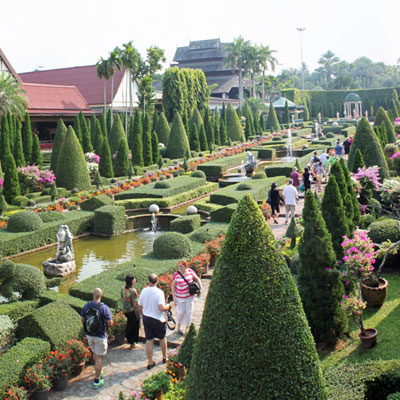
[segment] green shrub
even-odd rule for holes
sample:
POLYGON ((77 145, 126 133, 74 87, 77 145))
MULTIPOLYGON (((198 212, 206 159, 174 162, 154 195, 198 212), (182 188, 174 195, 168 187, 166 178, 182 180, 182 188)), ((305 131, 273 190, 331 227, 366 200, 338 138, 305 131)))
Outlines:
POLYGON ((261 396, 266 399, 327 399, 324 391, 317 353, 294 282, 279 250, 275 239, 259 208, 248 194, 239 203, 238 209, 230 224, 207 297, 201 326, 198 335, 191 362, 186 400, 209 398, 210 392, 215 399, 254 399, 261 396), (253 339, 250 347, 248 337, 253 339))
POLYGON ((126 230, 126 218, 125 211, 124 207, 116 205, 105 205, 95 210, 94 215, 94 228, 93 232, 96 234, 111 235, 109 236, 117 235, 121 233, 126 230))
POLYGON ((237 185, 235 189, 239 191, 245 191, 252 190, 253 187, 252 186, 250 183, 244 182, 246 183, 241 183, 238 185, 237 185))
POLYGON ((385 156, 389 158, 390 157, 394 154, 399 151, 398 146, 396 144, 390 143, 391 144, 387 144, 384 148, 384 152, 385 156))
POLYGON ((387 398, 387 400, 400 400, 400 392, 398 392, 390 394, 387 398))
POLYGON ((192 232, 197 229, 200 228, 200 217, 200 214, 190 215, 180 217, 170 222, 170 230, 173 231, 183 233, 183 234, 192 232))
POLYGON ((60 221, 65 220, 65 216, 61 213, 56 211, 46 211, 36 214, 39 216, 43 223, 53 222, 56 221, 60 221))
POLYGON ((256 172, 252 177, 252 179, 266 179, 267 177, 265 173, 263 172, 256 172))
POLYGON ((91 186, 90 178, 84 154, 81 146, 71 125, 69 126, 61 149, 60 150, 56 170, 55 172, 58 186, 63 187, 69 190, 76 188, 80 190, 88 190, 91 186))
POLYGON ((228 225, 227 223, 217 223, 211 222, 204 225, 195 231, 188 235, 188 236, 192 241, 204 244, 205 241, 211 241, 215 239, 222 234, 224 235, 227 231, 228 225))
MULTIPOLYGON (((272 141, 277 142, 277 141, 281 141, 281 136, 274 136, 276 137, 272 137, 272 141)), ((284 143, 283 141, 282 143, 284 143)))
POLYGON ((372 222, 374 222, 376 218, 375 217, 373 214, 362 214, 360 218, 360 227, 363 229, 368 229, 368 228, 372 222))
POLYGON ((349 137, 353 135, 356 131, 356 127, 355 126, 352 126, 342 129, 340 133, 345 137, 349 137))
POLYGON ((376 113, 374 124, 375 127, 381 126, 382 123, 385 123, 388 142, 389 143, 395 143, 396 141, 396 136, 393 124, 383 107, 379 107, 376 113))
POLYGON ((400 240, 400 234, 397 221, 391 218, 383 218, 383 219, 373 222, 369 226, 369 236, 373 242, 378 243, 382 243, 388 240, 395 242, 400 240))
POLYGON ((245 137, 242 125, 236 112, 233 108, 231 104, 229 104, 227 110, 227 130, 228 138, 230 138, 233 142, 237 141, 239 142, 243 142, 245 141, 245 137))
POLYGON ((89 211, 93 211, 103 206, 113 204, 114 202, 109 196, 105 195, 97 195, 99 196, 94 196, 80 203, 80 206, 82 210, 89 211))
POLYGON ((170 183, 167 181, 162 181, 160 182, 156 182, 154 185, 154 189, 165 189, 170 188, 172 187, 170 183))
POLYGON ((67 131, 67 129, 62 119, 58 119, 57 126, 54 138, 53 146, 51 154, 51 158, 50 169, 54 171, 56 171, 57 164, 59 153, 65 139, 67 131))
POLYGON ((22 339, 26 337, 35 337, 49 342, 53 349, 65 344, 70 339, 80 339, 83 335, 83 329, 80 315, 71 307, 66 303, 62 301, 56 301, 39 308, 17 321, 18 326, 16 333, 18 338, 22 339))
POLYGON ((11 215, 8 222, 7 231, 15 233, 22 232, 30 232, 38 230, 43 223, 39 216, 35 213, 30 211, 21 211, 11 215))
POLYGON ((164 112, 161 112, 158 119, 157 124, 155 128, 158 138, 159 143, 163 143, 165 146, 168 142, 168 138, 170 130, 170 128, 167 120, 165 116, 164 112))
POLYGON ((204 171, 198 170, 191 172, 191 177, 196 178, 206 178, 206 173, 205 175, 204 171))
POLYGON ((153 252, 155 257, 160 259, 162 258, 167 259, 171 259, 184 258, 192 255, 192 246, 190 241, 187 237, 180 233, 176 232, 167 232, 157 237, 153 243, 153 252))
POLYGON ((118 151, 122 140, 127 141, 122 123, 120 118, 117 114, 114 117, 112 126, 111 131, 108 137, 108 140, 111 154, 113 154, 117 151, 118 151))
POLYGON ((26 207, 28 203, 29 199, 27 197, 23 196, 15 196, 12 201, 12 204, 19 207, 26 207))
POLYGON ((42 307, 50 303, 57 301, 62 301, 67 304, 80 314, 82 309, 85 304, 85 301, 75 297, 65 294, 59 293, 53 290, 47 290, 40 295, 39 300, 39 307, 42 307))
POLYGON ((44 341, 30 337, 28 337, 12 348, 0 358, 0 399, 4 399, 9 388, 13 386, 23 385, 23 378, 26 369, 36 363, 38 363, 44 359, 50 352, 50 344, 44 341))
POLYGON ((213 176, 211 177, 219 177, 229 168, 235 165, 240 165, 242 161, 246 161, 246 153, 236 155, 232 156, 218 159, 198 165, 198 170, 203 171, 207 177, 213 176))
POLYGON ((187 333, 179 351, 178 358, 178 362, 179 362, 185 367, 189 369, 196 340, 197 336, 197 331, 195 325, 191 322, 189 329, 188 333, 187 333))
POLYGON ((266 123, 266 129, 277 132, 275 131, 280 131, 280 127, 279 123, 273 104, 272 100, 270 103, 269 111, 266 123))
POLYGON ((0 356, 11 346, 14 339, 14 333, 15 327, 9 316, 5 315, 0 315, 0 356))
POLYGON ((172 159, 175 158, 182 158, 186 156, 190 152, 188 139, 180 114, 177 112, 171 125, 170 133, 169 134, 167 148, 166 152, 166 156, 172 159))
POLYGON ((258 151, 258 158, 261 159, 271 159, 275 158, 276 154, 276 149, 272 148, 257 148, 253 149, 258 151))
POLYGON ((9 316, 12 321, 14 322, 31 312, 37 308, 40 300, 19 300, 6 303, 0 303, 0 315, 5 315, 9 316))
POLYGON ((229 223, 233 215, 237 208, 237 203, 232 203, 234 204, 229 204, 226 206, 210 212, 210 217, 212 222, 222 222, 229 223))
POLYGON ((326 137, 326 138, 330 139, 331 138, 335 138, 335 137, 334 133, 330 132, 329 132, 325 135, 326 137))

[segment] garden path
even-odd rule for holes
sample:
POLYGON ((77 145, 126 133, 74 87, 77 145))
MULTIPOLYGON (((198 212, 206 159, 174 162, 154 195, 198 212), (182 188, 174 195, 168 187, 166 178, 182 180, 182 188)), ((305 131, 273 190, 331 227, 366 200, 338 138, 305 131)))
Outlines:
MULTIPOLYGON (((155 345, 154 352, 154 359, 157 363, 156 367, 147 371, 147 361, 144 344, 143 342, 140 349, 128 350, 128 344, 115 347, 110 347, 104 362, 105 384, 100 390, 96 391, 92 389, 92 385, 94 373, 94 366, 88 366, 81 375, 70 380, 65 391, 61 392, 50 392, 50 400, 71 400, 82 399, 105 400, 117 400, 119 392, 122 391, 124 395, 128 395, 135 391, 140 391, 140 386, 146 378, 157 372, 165 370, 165 364, 161 363, 162 355, 159 347, 155 345)), ((203 291, 200 299, 196 299, 193 314, 193 321, 198 329, 199 328, 210 281, 209 279, 202 279, 203 291)), ((287 227, 285 223, 284 207, 282 207, 279 219, 279 224, 270 224, 272 231, 277 238, 283 236, 286 231, 287 227)), ((183 337, 177 336, 175 332, 168 331, 167 336, 168 342, 171 347, 175 347, 183 341, 183 337)), ((301 197, 296 207, 296 215, 301 215, 305 199, 301 197)), ((141 336, 145 335, 141 329, 141 336)), ((176 315, 175 309, 172 315, 176 315)))

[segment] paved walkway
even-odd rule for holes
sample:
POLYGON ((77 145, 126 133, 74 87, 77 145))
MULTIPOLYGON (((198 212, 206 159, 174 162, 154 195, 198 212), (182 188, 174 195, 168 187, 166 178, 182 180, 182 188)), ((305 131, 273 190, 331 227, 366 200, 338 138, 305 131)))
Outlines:
MULTIPOLYGON (((141 342, 141 348, 132 350, 128 350, 129 345, 127 344, 115 347, 111 346, 104 361, 105 385, 97 391, 92 389, 92 385, 94 374, 94 366, 88 366, 81 375, 69 381, 67 389, 62 392, 51 392, 50 397, 51 400, 71 400, 82 399, 105 400, 117 400, 119 392, 122 391, 124 395, 128 395, 135 391, 140 391, 140 386, 146 378, 158 371, 165 371, 165 364, 161 364, 162 356, 159 346, 155 346, 154 351, 154 359, 158 365, 152 369, 147 371, 147 360, 145 352, 145 345, 141 342)), ((205 299, 207 295, 210 282, 208 279, 202 279, 203 289, 201 298, 195 300, 195 303, 192 322, 199 328, 203 312, 205 299)), ((285 223, 284 207, 282 205, 278 224, 273 224, 270 220, 270 226, 276 238, 280 237, 285 234, 287 227, 285 223)), ((168 342, 171 347, 174 347, 183 341, 183 337, 178 337, 175 332, 168 331, 167 336, 168 342)), ((304 198, 301 198, 296 207, 296 215, 301 215, 304 202, 304 198)), ((140 336, 144 336, 143 329, 140 336)), ((172 315, 176 315, 175 309, 172 315)))

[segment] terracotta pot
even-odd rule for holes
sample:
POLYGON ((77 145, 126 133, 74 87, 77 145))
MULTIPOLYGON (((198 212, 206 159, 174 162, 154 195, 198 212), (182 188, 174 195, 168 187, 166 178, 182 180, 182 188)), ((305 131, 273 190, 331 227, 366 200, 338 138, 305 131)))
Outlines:
POLYGON ((181 367, 176 367, 176 369, 175 370, 177 379, 182 380, 184 378, 185 374, 185 370, 183 366, 181 367))
POLYGON ((362 298, 366 301, 369 308, 377 307, 381 307, 385 299, 387 293, 388 287, 388 281, 382 278, 379 278, 379 287, 370 287, 365 284, 365 279, 361 282, 361 286, 362 298))
POLYGON ((36 400, 48 400, 50 392, 49 390, 38 390, 33 393, 33 399, 36 400))
POLYGON ((121 332, 116 332, 114 336, 114 341, 112 342, 116 345, 122 345, 124 343, 125 339, 125 332, 123 331, 121 332))
POLYGON ((79 376, 82 372, 85 366, 85 362, 79 364, 74 366, 72 370, 72 376, 74 377, 79 376))
POLYGON ((56 391, 63 391, 67 387, 68 379, 67 377, 58 377, 60 378, 55 378, 53 381, 53 389, 56 391))
POLYGON ((364 336, 360 331, 359 336, 360 338, 363 346, 367 348, 369 348, 373 347, 376 343, 377 336, 378 332, 376 329, 370 328, 372 329, 367 329, 366 328, 364 336))
POLYGON ((153 399, 156 400, 162 400, 164 399, 164 395, 163 391, 160 391, 156 392, 152 395, 154 396, 153 399))

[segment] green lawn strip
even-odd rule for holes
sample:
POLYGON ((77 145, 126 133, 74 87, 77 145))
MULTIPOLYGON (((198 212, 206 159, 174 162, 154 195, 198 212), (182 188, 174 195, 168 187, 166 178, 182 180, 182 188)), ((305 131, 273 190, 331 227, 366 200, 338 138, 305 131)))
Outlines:
MULTIPOLYGON (((214 191, 218 189, 218 183, 207 183, 192 190, 187 191, 183 191, 183 192, 170 197, 160 198, 145 198, 133 199, 119 200, 114 203, 117 205, 121 205, 125 207, 125 209, 148 208, 152 204, 157 204, 160 208, 165 208, 177 205, 196 198, 206 194, 214 191)), ((201 178, 190 178, 192 179, 201 180, 201 178)))
POLYGON ((208 176, 220 176, 230 168, 236 165, 241 164, 241 162, 246 160, 247 156, 246 152, 232 156, 218 159, 198 165, 197 169, 203 171, 208 176))

